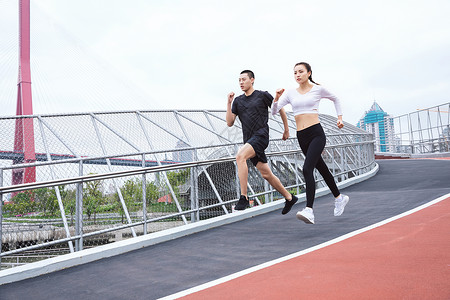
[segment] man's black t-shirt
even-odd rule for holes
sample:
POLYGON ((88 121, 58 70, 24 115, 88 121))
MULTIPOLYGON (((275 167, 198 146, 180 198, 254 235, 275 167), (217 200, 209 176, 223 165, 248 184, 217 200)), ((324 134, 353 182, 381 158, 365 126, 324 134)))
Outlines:
POLYGON ((255 90, 249 97, 243 94, 235 98, 232 105, 232 113, 238 116, 242 125, 243 133, 243 140, 245 144, 253 135, 260 135, 265 138, 269 139, 268 114, 268 108, 272 105, 273 98, 268 92, 264 91, 255 90))

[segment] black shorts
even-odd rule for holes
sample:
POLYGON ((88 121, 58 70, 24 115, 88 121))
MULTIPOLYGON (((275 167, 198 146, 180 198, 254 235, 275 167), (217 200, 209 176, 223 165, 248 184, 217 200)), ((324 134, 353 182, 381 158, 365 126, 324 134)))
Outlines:
POLYGON ((268 146, 269 142, 269 138, 259 135, 255 135, 245 142, 252 146, 254 150, 256 155, 250 159, 254 166, 256 166, 258 162, 268 163, 267 162, 267 158, 264 151, 268 146))

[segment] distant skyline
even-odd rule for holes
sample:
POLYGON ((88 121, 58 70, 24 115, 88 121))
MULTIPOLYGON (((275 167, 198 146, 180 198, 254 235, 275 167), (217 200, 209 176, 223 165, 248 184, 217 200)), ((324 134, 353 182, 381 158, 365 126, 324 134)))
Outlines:
MULTIPOLYGON (((232 91, 241 94, 237 81, 240 71, 251 68, 256 74, 255 88, 268 91, 273 94, 278 87, 290 88, 296 86, 292 70, 294 64, 300 61, 310 62, 313 69, 313 78, 339 97, 342 101, 345 121, 355 124, 376 100, 385 111, 394 116, 449 102, 450 86, 450 20, 447 15, 450 10, 450 1, 441 0, 421 1, 333 1, 329 0, 309 1, 184 1, 153 1, 135 0, 131 2, 113 0, 79 1, 57 0, 31 0, 32 64, 32 81, 34 114, 116 110, 171 109, 226 109, 226 94, 232 91)), ((17 74, 17 44, 18 0, 0 0, 0 99, 2 116, 15 114, 17 74)), ((330 101, 323 99, 319 112, 335 115, 334 107, 330 101)))

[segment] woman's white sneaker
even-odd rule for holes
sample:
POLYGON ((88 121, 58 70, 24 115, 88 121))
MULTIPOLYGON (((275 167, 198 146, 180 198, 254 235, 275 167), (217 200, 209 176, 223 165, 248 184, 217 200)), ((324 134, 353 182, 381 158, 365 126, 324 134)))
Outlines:
POLYGON ((306 207, 301 211, 297 212, 296 216, 299 220, 303 221, 308 224, 314 224, 314 218, 313 209, 308 207, 306 207))
POLYGON ((341 194, 341 199, 336 199, 335 201, 334 216, 341 216, 344 211, 345 207, 347 204, 349 200, 349 197, 346 195, 341 194))

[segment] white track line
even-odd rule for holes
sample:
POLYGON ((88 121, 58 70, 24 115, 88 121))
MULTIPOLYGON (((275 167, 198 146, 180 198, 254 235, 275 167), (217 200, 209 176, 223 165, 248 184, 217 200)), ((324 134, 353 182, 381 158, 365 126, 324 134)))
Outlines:
POLYGON ((450 193, 403 213, 358 230, 349 233, 323 243, 301 251, 276 259, 229 275, 194 287, 159 299, 160 300, 164 300, 175 299, 200 291, 223 283, 234 279, 271 266, 300 256, 314 251, 339 242, 349 238, 386 224, 411 214, 428 207, 450 197, 450 193))

